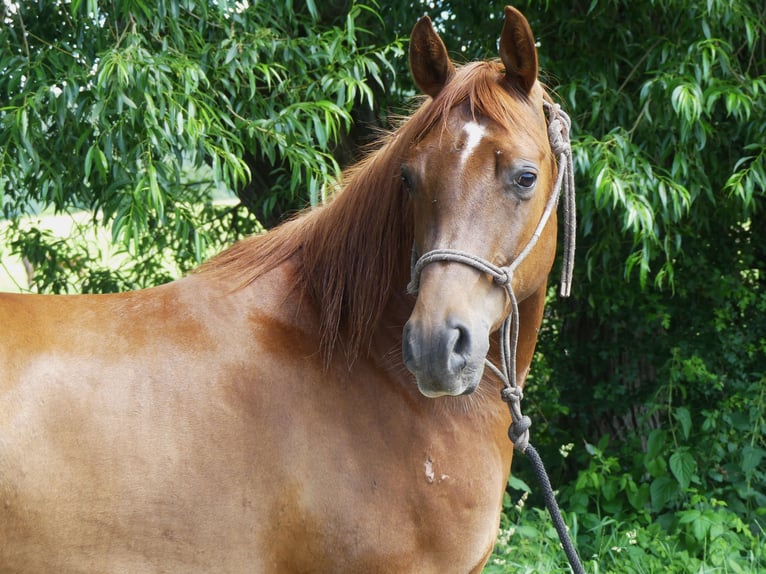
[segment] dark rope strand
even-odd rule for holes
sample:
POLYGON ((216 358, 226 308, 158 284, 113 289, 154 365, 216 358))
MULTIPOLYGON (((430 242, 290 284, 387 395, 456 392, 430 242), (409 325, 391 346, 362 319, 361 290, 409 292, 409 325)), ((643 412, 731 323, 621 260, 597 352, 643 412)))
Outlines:
POLYGON ((585 574, 585 571, 568 531, 555 498, 553 490, 542 460, 536 449, 530 443, 524 452, 528 456, 532 463, 536 477, 543 493, 546 507, 550 515, 567 558, 574 574, 585 574))

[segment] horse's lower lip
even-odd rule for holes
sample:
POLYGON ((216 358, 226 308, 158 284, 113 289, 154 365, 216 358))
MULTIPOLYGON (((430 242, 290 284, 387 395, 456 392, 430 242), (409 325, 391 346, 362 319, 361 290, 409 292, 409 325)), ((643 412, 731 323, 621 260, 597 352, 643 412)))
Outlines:
POLYGON ((416 378, 419 391, 425 396, 431 398, 435 398, 447 396, 462 396, 471 394, 476 390, 483 375, 483 369, 470 369, 467 371, 463 371, 457 377, 443 378, 432 378, 420 376, 416 373, 416 378))
POLYGON ((420 386, 418 387, 421 394, 428 398, 437 398, 449 396, 456 397, 469 395, 476 391, 476 386, 470 385, 460 390, 452 391, 440 389, 425 389, 420 386))
POLYGON ((427 390, 420 386, 418 386, 419 390, 425 397, 430 398, 439 398, 447 396, 457 396, 445 391, 427 390))

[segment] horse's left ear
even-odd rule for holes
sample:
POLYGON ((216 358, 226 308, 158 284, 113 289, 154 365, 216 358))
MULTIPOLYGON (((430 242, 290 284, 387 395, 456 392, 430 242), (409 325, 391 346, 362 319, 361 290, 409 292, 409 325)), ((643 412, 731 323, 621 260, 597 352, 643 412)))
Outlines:
POLYGON ((505 6, 505 20, 501 35, 499 48, 500 56, 506 71, 506 78, 511 85, 520 88, 524 94, 529 94, 537 79, 538 71, 538 62, 534 36, 528 22, 521 12, 510 6, 505 6))
POLYGON ((409 49, 409 62, 414 81, 423 93, 435 98, 456 71, 449 57, 444 43, 434 29, 429 16, 424 16, 418 20, 411 34, 409 49))

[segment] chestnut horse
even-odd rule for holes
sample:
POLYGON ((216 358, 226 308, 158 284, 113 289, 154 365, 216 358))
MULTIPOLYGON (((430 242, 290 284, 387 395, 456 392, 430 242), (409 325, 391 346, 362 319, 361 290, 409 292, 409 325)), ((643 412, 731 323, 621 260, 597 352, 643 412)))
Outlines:
MULTIPOLYGON (((534 39, 526 20, 516 9, 506 8, 498 60, 454 66, 428 18, 420 19, 412 33, 409 62, 416 83, 429 99, 371 155, 346 174, 344 189, 327 205, 308 211, 268 233, 241 241, 184 278, 152 289, 111 295, 82 296, 0 295, 0 572, 153 572, 176 573, 480 572, 493 549, 513 448, 506 435, 511 415, 498 396, 501 384, 484 366, 485 356, 497 356, 497 329, 510 311, 509 296, 484 272, 452 262, 433 262, 420 271, 417 296, 406 293, 414 255, 437 249, 458 249, 506 266, 528 243, 540 221, 558 172, 548 135, 534 39)), ((513 279, 519 331, 515 381, 522 384, 531 361, 556 245, 555 212, 513 279)))

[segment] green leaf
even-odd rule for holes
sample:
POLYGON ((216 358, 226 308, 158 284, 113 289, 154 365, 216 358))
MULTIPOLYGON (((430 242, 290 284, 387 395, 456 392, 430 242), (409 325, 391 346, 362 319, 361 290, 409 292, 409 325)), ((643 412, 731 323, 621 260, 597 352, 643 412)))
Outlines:
POLYGON ((690 434, 691 428, 692 426, 691 415, 689 411, 686 407, 677 407, 673 412, 673 417, 681 426, 684 439, 688 439, 690 434))
POLYGON ((628 500, 632 507, 637 510, 643 510, 649 499, 650 491, 648 485, 643 484, 634 490, 627 490, 627 496, 628 500))
POLYGON ((73 0, 71 2, 70 9, 70 13, 74 19, 77 17, 82 0, 73 0))
POLYGON ((650 489, 650 495, 653 512, 658 512, 662 511, 670 500, 675 497, 679 490, 678 483, 669 476, 662 476, 651 482, 650 489))
POLYGON ((647 441, 647 447, 646 458, 650 460, 659 457, 663 449, 664 449, 667 437, 667 433, 661 429, 654 429, 649 434, 647 441))
POLYGON ((236 59, 239 53, 239 46, 236 42, 232 42, 232 43, 227 52, 225 57, 224 64, 225 65, 230 63, 236 59))
POLYGON ((514 475, 511 475, 508 482, 508 486, 512 489, 517 490, 522 490, 520 491, 531 493, 532 491, 531 487, 524 482, 523 480, 519 478, 514 475))
POLYGON ((601 488, 601 493, 606 501, 611 501, 616 497, 618 490, 618 484, 617 480, 608 480, 604 482, 601 488))
POLYGON ((672 472, 682 489, 688 488, 692 477, 696 471, 697 467, 696 461, 692 455, 688 450, 684 449, 676 452, 671 455, 669 461, 669 465, 672 472))
POLYGON ((312 20, 317 21, 319 18, 319 16, 316 4, 314 0, 306 0, 306 5, 311 16, 312 20))
POLYGON ((697 509, 689 509, 679 513, 680 516, 679 521, 680 524, 688 524, 700 519, 701 515, 701 511, 697 509))
POLYGON ((94 156, 96 145, 91 145, 88 150, 85 157, 84 168, 84 181, 88 181, 93 165, 93 154, 94 156))
POLYGON ((766 453, 763 449, 749 445, 746 445, 742 451, 742 471, 747 474, 753 472, 760 464, 763 458, 766 453))

